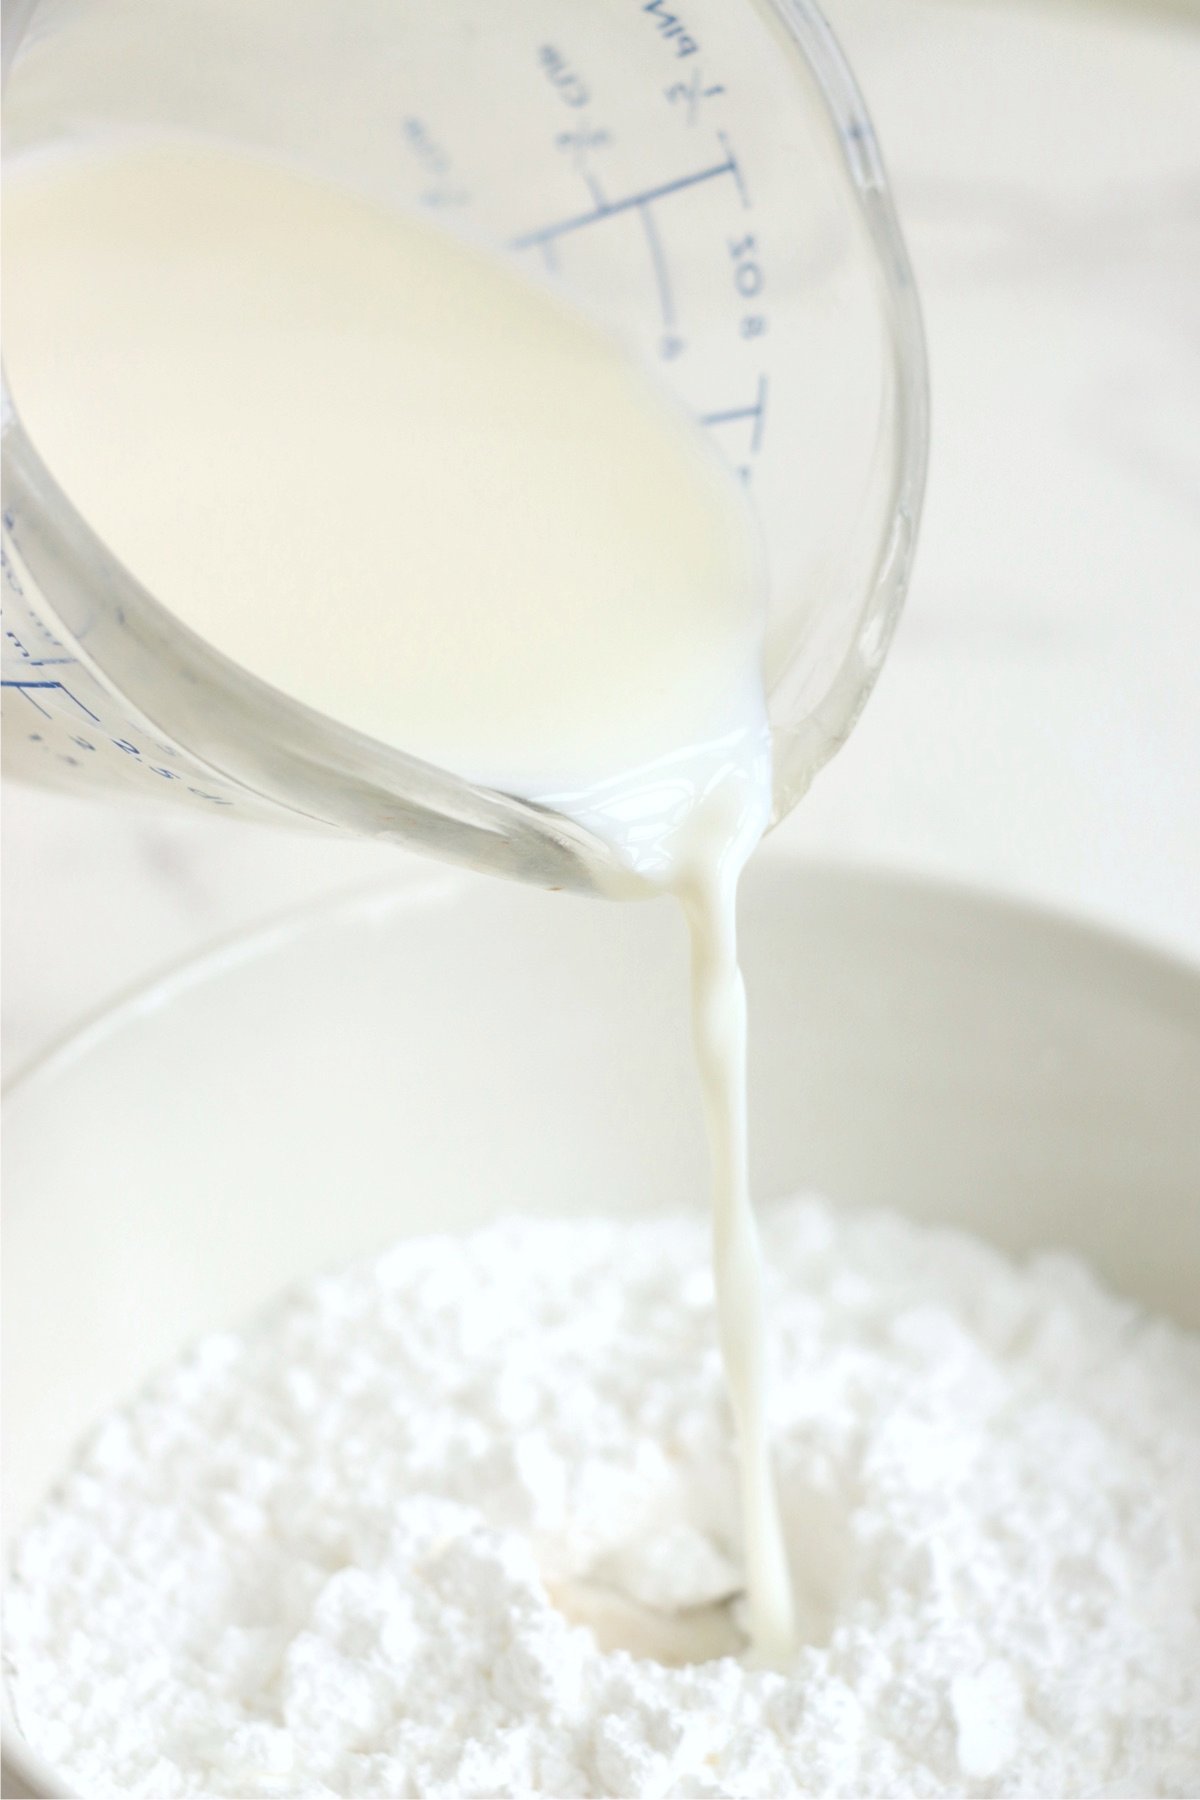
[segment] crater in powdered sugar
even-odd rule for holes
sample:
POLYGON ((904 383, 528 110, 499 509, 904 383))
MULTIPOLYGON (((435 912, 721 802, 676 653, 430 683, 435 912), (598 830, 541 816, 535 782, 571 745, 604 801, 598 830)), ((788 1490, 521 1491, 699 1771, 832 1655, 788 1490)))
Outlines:
POLYGON ((1192 1793, 1200 1776, 1200 1343, 1101 1291, 1077 1261, 1046 1256, 1020 1268, 976 1242, 883 1216, 842 1215, 817 1202, 790 1202, 764 1217, 773 1341, 772 1428, 808 1643, 787 1673, 749 1668, 733 1656, 679 1668, 604 1650, 553 1602, 598 1589, 643 1610, 705 1608, 719 1616, 739 1580, 734 1461, 716 1343, 704 1222, 508 1221, 468 1237, 415 1239, 284 1297, 242 1335, 211 1336, 102 1427, 18 1547, 6 1629, 18 1715, 33 1744, 89 1796, 649 1795, 1192 1793))

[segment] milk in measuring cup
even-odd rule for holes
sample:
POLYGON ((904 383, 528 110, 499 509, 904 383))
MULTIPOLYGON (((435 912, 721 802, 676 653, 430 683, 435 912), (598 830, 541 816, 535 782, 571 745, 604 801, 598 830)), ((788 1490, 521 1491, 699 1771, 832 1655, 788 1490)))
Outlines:
POLYGON ((766 1439, 759 1257, 745 1161, 745 1000, 735 952, 737 877, 770 816, 770 747, 761 670, 766 598, 759 543, 743 496, 698 429, 616 344, 555 297, 447 236, 284 168, 207 146, 165 141, 41 162, 10 179, 5 213, 6 355, 11 387, 34 442, 75 505, 130 571, 182 621, 238 663, 314 709, 469 779, 543 803, 583 822, 615 847, 633 890, 652 884, 678 896, 691 928, 696 1039, 715 1170, 715 1249, 720 1335, 740 1441, 749 1619, 758 1652, 776 1658, 792 1647, 794 1609, 766 1439))

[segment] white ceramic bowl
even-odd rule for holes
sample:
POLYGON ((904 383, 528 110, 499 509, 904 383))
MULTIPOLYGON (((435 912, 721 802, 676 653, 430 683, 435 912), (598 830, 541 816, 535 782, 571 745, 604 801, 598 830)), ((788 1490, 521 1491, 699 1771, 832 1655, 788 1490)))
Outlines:
MULTIPOLYGON (((453 875, 320 908, 243 938, 164 977, 81 1030, 14 1085, 7 1109, 5 1303, 6 1531, 18 1528, 88 1422, 200 1330, 236 1319, 291 1279, 400 1233, 464 1226, 505 1210, 574 1211, 704 1205, 707 1176, 686 1016, 685 945, 673 907, 602 905, 453 875)), ((965 1224, 1015 1252, 1048 1244, 1079 1248, 1116 1287, 1193 1325, 1200 1324, 1200 973, 1091 928, 961 890, 791 862, 766 854, 749 874, 741 914, 752 1015, 751 1099, 756 1191, 764 1199, 810 1184, 847 1202, 891 1204, 917 1217, 965 1224)), ((9 1728, 9 1793, 65 1794, 9 1728)))

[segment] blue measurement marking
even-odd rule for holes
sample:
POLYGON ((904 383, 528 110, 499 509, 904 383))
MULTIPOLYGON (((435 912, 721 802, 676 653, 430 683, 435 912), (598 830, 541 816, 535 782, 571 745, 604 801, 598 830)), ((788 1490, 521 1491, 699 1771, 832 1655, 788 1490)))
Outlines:
POLYGON ((711 167, 626 197, 600 205, 587 212, 535 229, 512 240, 510 247, 517 250, 541 245, 566 234, 636 208, 643 208, 660 199, 724 175, 734 176, 745 199, 737 163, 727 153, 727 160, 711 167))
POLYGON ((754 421, 751 439, 751 453, 756 454, 761 447, 765 418, 765 406, 767 390, 767 376, 762 374, 759 378, 756 400, 753 404, 711 413, 701 416, 700 423, 706 427, 716 426, 741 421, 754 421))
POLYGON ((662 318, 663 330, 669 334, 674 333, 676 322, 674 301, 666 262, 658 232, 649 207, 643 204, 638 210, 643 226, 652 263, 662 318))
POLYGON ((3 679, 0 683, 0 687, 14 689, 22 693, 38 711, 48 718, 53 716, 51 712, 33 697, 31 690, 58 690, 96 724, 100 723, 99 717, 95 714, 67 688, 63 682, 55 680, 26 681, 18 679, 3 679))
POLYGON ((666 97, 671 103, 682 99, 686 105, 686 121, 689 126, 695 125, 702 101, 715 98, 725 93, 724 86, 718 83, 706 86, 702 71, 698 66, 688 82, 677 81, 665 90, 666 97))
POLYGON ((718 131, 717 136, 726 155, 730 172, 733 176, 744 208, 750 209, 751 202, 742 171, 725 132, 718 131))
POLYGON ((5 636, 28 667, 39 668, 68 665, 78 660, 69 654, 53 655, 40 657, 32 655, 14 631, 6 629, 5 636))
MULTIPOLYGON (((24 663, 31 668, 42 668, 52 666, 62 666, 70 664, 77 660, 72 654, 64 653, 55 655, 35 656, 14 631, 6 628, 4 634, 24 663)), ((48 641, 54 642, 47 632, 48 641)))
POLYGON ((608 204, 602 188, 599 181, 594 174, 581 165, 581 173, 595 205, 602 210, 606 208, 608 204))
MULTIPOLYGON (((54 654, 35 655, 19 633, 8 624, 4 625, 4 636, 28 667, 39 667, 70 664, 76 660, 42 621, 31 616, 26 622, 31 631, 42 639, 44 643, 54 654)), ((0 554, 0 561, 5 579, 19 599, 24 600, 24 591, 7 555, 0 554)))

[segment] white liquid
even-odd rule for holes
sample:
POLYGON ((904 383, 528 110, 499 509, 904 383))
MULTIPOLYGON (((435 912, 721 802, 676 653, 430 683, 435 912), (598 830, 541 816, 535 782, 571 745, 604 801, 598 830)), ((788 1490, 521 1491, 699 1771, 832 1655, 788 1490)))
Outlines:
POLYGON ((769 816, 770 762, 761 672, 764 599, 758 544, 742 496, 697 429, 590 323, 499 265, 418 224, 271 165, 210 148, 163 144, 41 164, 10 179, 5 204, 5 353, 12 390, 34 442, 73 502, 130 571, 181 620, 242 666, 320 712, 470 779, 555 805, 610 841, 634 876, 677 893, 692 931, 696 1035, 715 1171, 715 1250, 721 1338, 739 1436, 750 1623, 759 1653, 782 1657, 794 1642, 791 1592, 765 1436, 758 1250, 745 1168, 745 1004, 734 944, 736 881, 769 816))

